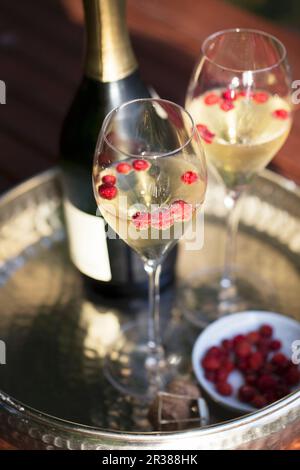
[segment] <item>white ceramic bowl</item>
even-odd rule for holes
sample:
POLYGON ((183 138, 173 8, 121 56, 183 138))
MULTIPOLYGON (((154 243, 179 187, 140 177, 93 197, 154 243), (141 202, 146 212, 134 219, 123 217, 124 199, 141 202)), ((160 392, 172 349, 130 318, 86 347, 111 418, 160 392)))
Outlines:
MULTIPOLYGON (((233 395, 228 397, 221 396, 215 389, 214 384, 205 378, 203 367, 201 365, 201 361, 205 353, 211 346, 220 344, 223 339, 232 337, 238 334, 245 334, 257 329, 263 324, 270 324, 273 328, 273 336, 282 342, 282 346, 281 351, 290 358, 292 354, 292 343, 296 340, 300 340, 300 323, 289 317, 275 313, 260 311, 246 311, 222 317, 209 325, 199 336, 194 345, 192 355, 192 360, 194 372, 200 385, 215 402, 232 410, 244 413, 256 410, 255 408, 248 404, 242 402, 237 398, 236 393, 238 389, 244 382, 242 375, 239 371, 235 370, 230 374, 228 381, 232 386, 234 390, 233 395)), ((297 385, 294 389, 300 388, 297 385)))

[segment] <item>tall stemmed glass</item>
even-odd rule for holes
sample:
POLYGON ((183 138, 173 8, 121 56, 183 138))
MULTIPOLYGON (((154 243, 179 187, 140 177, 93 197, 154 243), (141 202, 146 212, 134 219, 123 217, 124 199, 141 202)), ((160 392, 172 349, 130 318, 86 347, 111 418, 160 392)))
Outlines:
POLYGON ((111 235, 117 234, 140 255, 144 263, 144 267, 149 276, 149 310, 146 331, 142 326, 137 324, 124 328, 119 338, 110 350, 106 360, 106 373, 111 382, 125 393, 138 396, 149 397, 166 383, 174 371, 174 357, 171 361, 164 349, 160 333, 159 316, 159 281, 162 262, 170 250, 188 229, 197 230, 197 215, 205 196, 207 180, 205 159, 199 136, 191 117, 182 107, 168 101, 157 99, 143 99, 129 102, 112 111, 104 121, 97 144, 93 168, 93 184, 96 201, 102 215, 112 229, 111 235))
POLYGON ((191 277, 189 284, 184 290, 184 307, 191 321, 202 326, 222 315, 252 307, 263 306, 268 310, 269 294, 268 284, 257 280, 257 274, 251 282, 251 272, 235 268, 236 238, 238 225, 241 197, 255 175, 267 165, 284 143, 290 131, 292 120, 290 95, 291 91, 291 78, 284 45, 274 37, 264 32, 246 29, 232 29, 215 33, 205 40, 202 47, 202 53, 191 79, 186 100, 186 107, 191 114, 201 135, 208 161, 217 172, 226 187, 224 203, 227 210, 227 239, 225 249, 225 260, 223 270, 213 269, 191 277))

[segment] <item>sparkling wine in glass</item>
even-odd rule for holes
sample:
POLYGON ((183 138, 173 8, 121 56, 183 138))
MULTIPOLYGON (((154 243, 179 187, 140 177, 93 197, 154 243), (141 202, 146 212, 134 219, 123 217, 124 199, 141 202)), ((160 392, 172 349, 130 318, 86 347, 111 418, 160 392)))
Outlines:
POLYGON ((259 308, 269 309, 271 300, 267 283, 253 276, 256 281, 251 280, 251 270, 243 270, 235 266, 236 239, 241 198, 254 176, 263 170, 283 145, 289 134, 292 122, 291 89, 290 71, 284 45, 274 37, 266 33, 254 30, 242 29, 232 29, 215 33, 205 40, 202 47, 202 54, 192 76, 186 99, 186 107, 191 114, 200 133, 208 161, 224 184, 226 191, 224 201, 227 212, 227 230, 225 252, 225 260, 223 269, 213 269, 206 273, 201 272, 192 276, 184 291, 184 308, 191 321, 202 326, 224 314, 252 308, 259 308))
POLYGON ((207 181, 205 160, 199 136, 191 117, 182 107, 167 101, 156 99, 142 99, 129 102, 112 111, 105 120, 98 140, 93 167, 93 184, 95 197, 101 214, 112 229, 108 236, 117 234, 140 255, 149 278, 149 311, 146 331, 138 324, 125 326, 121 333, 120 337, 112 347, 106 359, 106 373, 111 382, 118 388, 128 394, 146 398, 151 396, 164 386, 175 372, 174 357, 170 359, 164 348, 160 333, 159 318, 159 279, 162 263, 171 249, 187 230, 197 230, 198 215, 204 200, 207 181))

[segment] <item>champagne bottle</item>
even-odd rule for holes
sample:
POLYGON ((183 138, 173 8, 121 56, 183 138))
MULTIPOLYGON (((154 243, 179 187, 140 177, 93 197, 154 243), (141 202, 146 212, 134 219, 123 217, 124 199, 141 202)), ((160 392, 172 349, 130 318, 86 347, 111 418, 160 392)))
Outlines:
MULTIPOLYGON (((74 100, 64 122, 61 135, 61 148, 63 175, 64 201, 64 210, 69 242, 70 255, 74 264, 82 274, 87 284, 101 293, 109 295, 144 295, 147 290, 147 280, 140 258, 119 238, 112 240, 106 237, 104 220, 100 215, 96 216, 96 205, 92 190, 91 176, 93 156, 98 135, 104 118, 110 110, 124 102, 138 98, 149 97, 149 91, 140 79, 138 68, 131 46, 125 19, 125 0, 83 0, 85 13, 86 31, 86 47, 84 75, 74 100)), ((166 260, 162 274, 162 286, 169 284, 174 278, 176 251, 173 251, 166 260)))

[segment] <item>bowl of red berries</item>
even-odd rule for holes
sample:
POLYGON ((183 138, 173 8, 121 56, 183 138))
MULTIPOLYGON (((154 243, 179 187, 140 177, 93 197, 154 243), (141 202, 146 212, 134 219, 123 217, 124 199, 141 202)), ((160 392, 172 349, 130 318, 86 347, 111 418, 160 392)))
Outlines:
POLYGON ((201 387, 214 401, 236 412, 242 413, 255 411, 277 401, 296 390, 300 389, 300 367, 293 349, 300 339, 300 323, 292 318, 276 313, 260 311, 247 311, 224 316, 207 327, 199 336, 194 345, 192 359, 194 372, 201 387))

